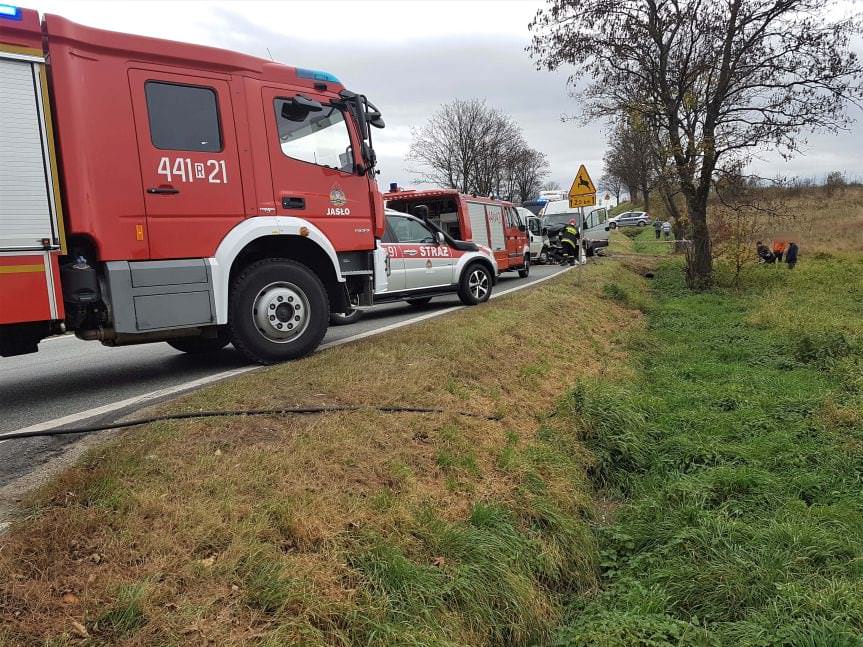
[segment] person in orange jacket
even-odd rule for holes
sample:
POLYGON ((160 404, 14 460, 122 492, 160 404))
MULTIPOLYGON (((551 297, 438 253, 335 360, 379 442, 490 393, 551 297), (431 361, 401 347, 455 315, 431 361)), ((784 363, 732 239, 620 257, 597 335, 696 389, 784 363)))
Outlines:
POLYGON ((778 263, 782 263, 783 258, 787 245, 787 241, 780 239, 774 239, 772 243, 772 251, 775 258, 778 263))

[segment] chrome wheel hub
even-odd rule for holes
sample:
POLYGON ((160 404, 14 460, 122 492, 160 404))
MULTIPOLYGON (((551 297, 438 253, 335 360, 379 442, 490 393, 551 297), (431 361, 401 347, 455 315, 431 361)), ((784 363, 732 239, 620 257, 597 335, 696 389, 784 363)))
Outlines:
POLYGON ((300 336, 308 327, 310 311, 309 303, 304 292, 295 285, 287 282, 276 282, 268 285, 260 291, 253 302, 252 313, 257 329, 267 340, 278 343, 284 343, 289 342, 300 336))
POLYGON ((488 293, 489 283, 489 279, 487 274, 481 270, 474 270, 470 275, 468 279, 468 287, 471 294, 475 299, 480 300, 488 293))

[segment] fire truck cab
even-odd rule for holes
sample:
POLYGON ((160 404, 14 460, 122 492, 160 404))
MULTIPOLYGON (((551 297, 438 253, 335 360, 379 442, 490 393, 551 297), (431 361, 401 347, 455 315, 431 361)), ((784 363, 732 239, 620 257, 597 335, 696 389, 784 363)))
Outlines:
POLYGON ((526 225, 522 222, 515 206, 509 202, 459 193, 456 189, 437 189, 420 191, 410 190, 392 191, 384 195, 387 207, 394 210, 416 215, 419 209, 427 207, 429 220, 456 240, 469 241, 491 248, 494 254, 499 271, 517 271, 520 277, 527 277, 530 269, 530 252, 526 225))
POLYGON ((40 18, 35 11, 0 4, 0 356, 33 352, 42 338, 68 330, 111 346, 163 340, 186 352, 213 350, 232 343, 251 360, 267 364, 311 353, 325 335, 329 314, 372 303, 374 291, 386 289, 385 253, 379 243, 386 226, 382 199, 375 178, 371 127, 384 127, 379 111, 362 95, 349 91, 330 73, 298 68, 219 49, 88 28, 51 14, 40 18))

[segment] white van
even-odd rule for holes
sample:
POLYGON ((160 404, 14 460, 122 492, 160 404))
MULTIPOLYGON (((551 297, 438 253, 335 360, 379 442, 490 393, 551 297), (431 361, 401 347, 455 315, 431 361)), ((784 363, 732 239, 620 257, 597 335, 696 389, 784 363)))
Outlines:
POLYGON ((548 203, 541 213, 542 219, 542 226, 547 230, 550 237, 557 234, 562 227, 572 219, 576 220, 581 234, 586 256, 593 256, 597 249, 608 246, 609 236, 608 212, 606 207, 584 207, 570 208, 568 200, 556 200, 548 203))

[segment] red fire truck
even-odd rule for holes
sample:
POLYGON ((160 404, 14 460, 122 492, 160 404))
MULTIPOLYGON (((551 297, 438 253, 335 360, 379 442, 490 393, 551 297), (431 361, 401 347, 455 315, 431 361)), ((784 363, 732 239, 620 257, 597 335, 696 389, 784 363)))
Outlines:
POLYGON ((187 353, 215 350, 231 342, 250 359, 267 364, 311 353, 325 335, 330 313, 371 305, 374 291, 386 289, 386 255, 379 242, 385 227, 383 200, 376 184, 370 126, 384 127, 379 111, 362 95, 349 91, 330 73, 287 66, 229 51, 89 28, 50 14, 40 18, 35 11, 0 4, 0 356, 35 352, 41 339, 67 331, 112 346, 164 340, 187 353))
POLYGON ((530 266, 530 252, 526 224, 522 223, 515 206, 508 202, 459 193, 456 189, 437 189, 424 191, 408 190, 392 191, 384 195, 387 207, 402 212, 416 214, 419 206, 428 207, 428 219, 457 240, 471 241, 492 248, 499 271, 518 271, 519 277, 528 277, 530 266))

